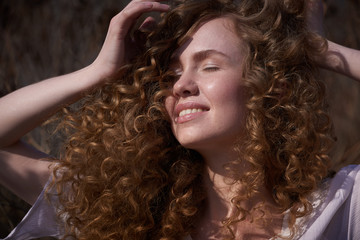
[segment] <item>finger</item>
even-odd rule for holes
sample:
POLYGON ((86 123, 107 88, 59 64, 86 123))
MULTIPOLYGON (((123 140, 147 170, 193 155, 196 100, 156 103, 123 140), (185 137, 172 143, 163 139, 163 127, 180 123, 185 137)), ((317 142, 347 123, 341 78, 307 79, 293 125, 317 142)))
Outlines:
POLYGON ((323 36, 324 36, 323 21, 324 12, 323 9, 323 2, 320 0, 308 0, 307 3, 307 15, 306 17, 307 23, 309 30, 313 31, 323 36))
MULTIPOLYGON (((164 12, 169 10, 170 6, 166 4, 162 4, 158 2, 150 1, 143 2, 137 1, 132 1, 128 6, 124 8, 121 12, 112 19, 111 24, 112 25, 117 26, 118 30, 119 37, 125 37, 131 27, 135 22, 143 13, 155 11, 164 12)), ((115 32, 117 32, 116 29, 115 32)))
POLYGON ((145 32, 151 31, 155 29, 157 25, 157 24, 156 20, 152 17, 147 17, 142 23, 139 28, 140 31, 145 32))
POLYGON ((166 4, 163 4, 159 2, 155 1, 133 1, 121 12, 123 16, 131 18, 138 18, 142 13, 154 11, 160 11, 160 12, 164 11, 168 11, 170 8, 170 6, 166 4))

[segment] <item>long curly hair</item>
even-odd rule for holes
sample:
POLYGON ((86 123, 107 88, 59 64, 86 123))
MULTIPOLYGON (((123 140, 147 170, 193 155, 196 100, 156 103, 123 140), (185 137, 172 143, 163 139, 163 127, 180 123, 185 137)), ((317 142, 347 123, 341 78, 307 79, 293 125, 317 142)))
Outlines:
POLYGON ((305 2, 297 0, 243 0, 239 1, 213 0, 175 1, 173 10, 163 15, 158 27, 147 35, 147 41, 144 45, 144 52, 121 69, 118 78, 109 80, 105 85, 87 96, 76 110, 67 109, 61 125, 69 136, 65 146, 65 153, 54 169, 54 184, 59 195, 60 213, 66 222, 66 235, 81 239, 180 239, 193 232, 206 200, 202 179, 205 163, 201 156, 195 151, 182 147, 172 134, 169 117, 164 107, 164 100, 173 81, 169 65, 172 54, 202 23, 218 17, 227 17, 233 21, 235 31, 242 40, 246 53, 244 72, 241 80, 247 93, 246 134, 235 147, 240 159, 229 163, 225 167, 236 181, 240 181, 245 187, 232 201, 237 211, 222 223, 227 230, 229 238, 235 238, 231 226, 245 218, 249 211, 240 207, 241 202, 254 197, 264 183, 276 202, 283 211, 290 210, 289 226, 295 232, 295 219, 312 212, 312 207, 307 198, 328 174, 329 164, 328 151, 331 145, 331 122, 326 111, 324 84, 317 78, 315 57, 325 51, 327 46, 324 40, 307 30, 305 19, 305 2), (251 166, 248 172, 240 175, 238 170, 244 160, 251 166))

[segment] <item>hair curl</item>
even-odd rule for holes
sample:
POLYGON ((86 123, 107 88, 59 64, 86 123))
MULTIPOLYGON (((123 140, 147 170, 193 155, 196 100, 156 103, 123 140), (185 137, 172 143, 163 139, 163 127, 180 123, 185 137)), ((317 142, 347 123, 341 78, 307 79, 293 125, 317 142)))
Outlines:
POLYGON ((54 173, 62 213, 66 218, 68 234, 78 239, 180 239, 192 232, 206 199, 202 184, 203 160, 197 152, 183 148, 172 134, 168 116, 163 105, 167 92, 167 86, 172 80, 168 64, 172 54, 202 23, 218 17, 227 17, 234 22, 234 29, 246 48, 245 70, 241 81, 248 94, 246 125, 246 134, 237 148, 240 158, 226 165, 233 177, 245 185, 246 192, 240 192, 232 201, 238 211, 223 223, 232 235, 232 225, 247 215, 248 211, 240 207, 240 203, 256 195, 260 187, 264 184, 282 210, 290 209, 290 227, 294 230, 295 219, 313 211, 307 197, 328 174, 331 122, 327 113, 324 98, 324 86, 317 78, 317 70, 314 58, 327 48, 324 41, 306 29, 304 1, 294 0, 246 0, 238 1, 205 0, 199 1, 176 1, 177 7, 166 14, 157 29, 148 35, 144 53, 121 69, 121 78, 110 81, 85 99, 80 109, 66 112, 62 125, 70 135, 66 145, 65 155, 55 168, 54 173), (246 174, 239 175, 237 170, 243 160, 252 166, 246 174))

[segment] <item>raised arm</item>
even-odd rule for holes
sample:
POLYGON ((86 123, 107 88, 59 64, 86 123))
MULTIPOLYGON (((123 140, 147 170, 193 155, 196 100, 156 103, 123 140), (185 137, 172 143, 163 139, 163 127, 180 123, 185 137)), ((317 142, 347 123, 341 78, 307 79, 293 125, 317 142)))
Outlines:
POLYGON ((328 41, 328 51, 323 57, 319 59, 319 65, 324 68, 340 73, 356 80, 360 82, 360 51, 354 49, 348 48, 330 41, 328 41))
MULTIPOLYGON (((360 81, 360 51, 354 49, 348 48, 328 40, 328 51, 322 56, 318 58, 318 64, 322 67, 345 75, 358 81, 360 81)), ((322 0, 307 0, 307 20, 310 30, 324 36, 323 23, 323 4, 322 0)))
MULTIPOLYGON (((138 18, 143 13, 153 11, 167 11, 170 7, 157 1, 143 0, 134 0, 118 14, 111 21, 105 41, 101 50, 98 56, 92 64, 78 71, 65 75, 52 78, 27 86, 9 94, 0 99, 0 183, 4 185, 21 197, 30 203, 33 203, 49 177, 50 171, 48 167, 50 163, 45 161, 37 161, 47 156, 23 143, 19 142, 22 136, 40 124, 61 108, 78 100, 82 97, 89 91, 95 89, 117 73, 119 69, 136 51, 136 42, 132 41, 129 36, 129 30, 134 24, 138 18)), ((144 27, 148 24, 153 22, 153 19, 149 18, 141 25, 144 27)))

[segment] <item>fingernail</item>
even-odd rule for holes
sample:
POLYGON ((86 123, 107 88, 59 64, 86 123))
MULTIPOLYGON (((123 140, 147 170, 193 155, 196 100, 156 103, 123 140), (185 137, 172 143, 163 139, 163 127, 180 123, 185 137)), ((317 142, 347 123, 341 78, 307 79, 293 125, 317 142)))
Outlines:
POLYGON ((163 4, 162 5, 165 10, 170 10, 171 7, 169 6, 171 5, 163 4))

